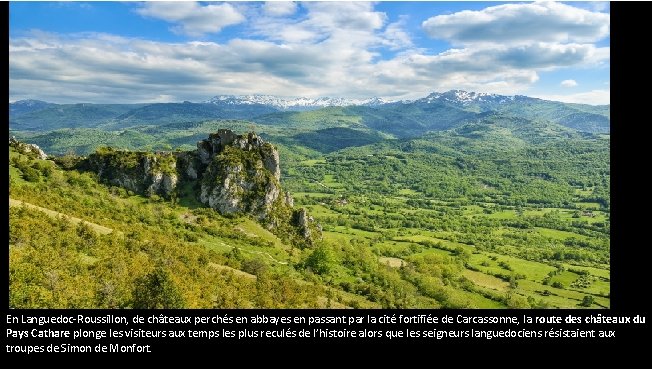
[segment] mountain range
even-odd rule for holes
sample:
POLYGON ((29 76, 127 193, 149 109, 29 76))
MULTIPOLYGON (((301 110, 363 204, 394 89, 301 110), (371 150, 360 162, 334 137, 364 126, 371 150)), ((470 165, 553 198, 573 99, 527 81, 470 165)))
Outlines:
POLYGON ((608 134, 610 130, 610 107, 563 103, 524 96, 509 96, 454 90, 442 93, 434 92, 423 98, 410 101, 389 101, 378 98, 359 100, 339 98, 300 98, 292 99, 263 95, 249 95, 243 96, 221 95, 199 103, 192 102, 140 104, 57 104, 35 100, 22 100, 10 104, 10 133, 21 139, 28 139, 49 151, 61 153, 71 149, 79 153, 91 152, 102 142, 127 148, 146 142, 191 149, 199 138, 217 128, 227 128, 242 132, 255 126, 265 135, 276 135, 278 140, 297 139, 305 146, 325 152, 391 138, 405 139, 416 138, 428 133, 452 130, 471 124, 484 124, 504 120, 521 124, 510 124, 510 130, 536 132, 558 135, 608 134))
POLYGON ((377 106, 393 102, 392 101, 377 97, 365 99, 354 99, 325 97, 313 98, 302 97, 294 98, 285 98, 268 95, 245 95, 241 96, 229 95, 218 95, 204 102, 205 103, 214 104, 220 106, 260 105, 277 109, 281 111, 300 111, 313 110, 325 107, 336 106, 377 106))

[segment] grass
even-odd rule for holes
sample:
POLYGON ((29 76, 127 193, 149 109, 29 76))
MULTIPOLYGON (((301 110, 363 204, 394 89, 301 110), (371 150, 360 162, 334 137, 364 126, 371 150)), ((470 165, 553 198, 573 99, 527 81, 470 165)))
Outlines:
POLYGON ((323 178, 322 183, 329 188, 338 189, 344 188, 344 185, 340 183, 336 180, 335 176, 327 174, 323 176, 323 178))
POLYGON ((486 215, 487 218, 494 219, 516 219, 516 212, 513 210, 503 210, 505 211, 501 211, 495 212, 491 214, 486 215))
POLYGON ((608 269, 604 269, 593 267, 579 266, 564 263, 566 264, 562 264, 562 266, 566 269, 573 269, 586 271, 595 276, 604 278, 608 280, 610 279, 610 270, 608 269))
POLYGON ((505 305, 497 301, 492 300, 478 294, 462 290, 455 290, 451 294, 451 298, 458 300, 466 301, 472 306, 482 309, 490 309, 505 308, 505 305))
POLYGON ((62 217, 67 219, 74 224, 78 224, 82 222, 88 225, 92 229, 96 232, 102 234, 109 234, 113 232, 113 229, 94 223, 89 222, 79 218, 69 216, 65 214, 45 208, 21 201, 22 200, 11 199, 10 197, 9 202, 9 207, 16 207, 25 206, 29 208, 38 210, 52 217, 62 217))
POLYGON ((325 240, 337 243, 344 243, 348 244, 351 240, 355 238, 353 235, 339 232, 329 231, 323 231, 323 237, 325 240))
POLYGON ((568 287, 579 277, 578 275, 572 272, 566 271, 564 271, 552 277, 549 284, 551 285, 556 282, 560 282, 563 286, 568 287))
POLYGON ((326 160, 324 159, 308 159, 310 160, 305 160, 300 162, 299 164, 305 166, 311 167, 317 165, 322 165, 326 163, 326 160))
POLYGON ((558 230, 552 229, 547 228, 535 227, 536 231, 541 235, 547 237, 558 240, 564 240, 570 238, 576 238, 584 240, 589 238, 587 236, 581 235, 576 233, 558 230))
MULTIPOLYGON (((551 286, 546 286, 536 282, 527 280, 522 280, 518 281, 518 290, 524 292, 527 296, 531 296, 537 300, 541 299, 546 302, 555 307, 564 308, 578 308, 580 303, 586 294, 584 293, 572 290, 555 288, 551 286), (552 294, 548 296, 542 296, 540 292, 544 292, 542 291, 547 290, 552 294)), ((610 303, 608 298, 598 296, 594 296, 595 301, 599 304, 605 307, 609 307, 610 303)))
POLYGON ((384 255, 408 255, 413 254, 412 247, 419 246, 411 242, 393 241, 385 241, 376 243, 372 246, 379 254, 384 255))
POLYGON ((307 197, 316 198, 329 198, 333 196, 333 194, 321 192, 293 192, 292 195, 295 200, 307 197))
POLYGON ((228 253, 235 248, 238 248, 242 252, 249 257, 254 257, 258 256, 269 263, 271 267, 278 266, 283 267, 287 265, 289 258, 288 252, 274 248, 268 247, 260 247, 248 244, 243 240, 226 239, 224 238, 212 236, 208 236, 199 240, 198 243, 211 250, 221 253, 228 253))
POLYGON ((12 166, 9 166, 9 177, 18 184, 25 184, 29 182, 25 181, 22 177, 22 174, 20 170, 12 166))
POLYGON ((453 254, 452 253, 446 250, 435 248, 431 248, 427 249, 424 249, 426 250, 414 255, 419 255, 434 254, 444 256, 450 256, 453 254))
POLYGON ((574 191, 575 194, 584 197, 589 196, 593 194, 594 190, 592 187, 590 187, 586 189, 580 188, 576 188, 574 191))
POLYGON ((236 275, 242 276, 251 279, 257 279, 257 277, 256 276, 242 271, 225 265, 222 265, 214 263, 209 263, 209 266, 215 269, 222 271, 226 271, 231 272, 236 275))
POLYGON ((236 225, 250 235, 252 235, 255 237, 259 237, 268 242, 272 242, 274 246, 282 249, 286 249, 289 247, 284 244, 278 237, 257 223, 252 220, 247 218, 243 218, 241 222, 236 225))
POLYGON ((354 228, 348 228, 344 226, 334 226, 336 227, 332 227, 333 231, 354 236, 357 236, 369 239, 377 238, 380 234, 376 232, 371 232, 358 229, 354 228))
POLYGON ((408 241, 418 242, 425 241, 438 242, 442 244, 445 249, 452 248, 461 247, 470 252, 474 251, 475 247, 463 243, 455 242, 440 238, 425 235, 421 234, 416 234, 418 235, 404 236, 394 238, 395 240, 408 241))
POLYGON ((393 268, 399 268, 405 264, 405 261, 399 258, 389 257, 379 257, 379 262, 387 265, 393 268))
POLYGON ((475 268, 486 274, 496 274, 509 275, 513 273, 525 275, 527 280, 534 281, 541 281, 549 275, 547 274, 557 269, 552 266, 534 261, 530 261, 510 256, 487 252, 476 254, 470 254, 469 264, 475 268), (512 270, 507 270, 499 266, 500 261, 507 263, 512 270), (497 260, 493 260, 489 257, 495 257, 497 260))
POLYGON ((310 214, 316 218, 331 216, 337 216, 340 214, 322 205, 306 205, 308 206, 304 206, 309 210, 310 214))
POLYGON ((466 269, 463 273, 464 276, 470 280, 475 284, 479 286, 498 291, 505 292, 510 284, 496 277, 479 272, 466 269))

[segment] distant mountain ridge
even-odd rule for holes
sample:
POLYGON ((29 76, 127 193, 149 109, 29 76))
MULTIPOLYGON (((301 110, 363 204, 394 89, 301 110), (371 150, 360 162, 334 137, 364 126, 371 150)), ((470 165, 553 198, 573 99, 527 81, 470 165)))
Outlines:
POLYGON ((534 121, 551 122, 582 132, 597 133, 610 133, 610 105, 598 105, 570 104, 518 95, 512 96, 454 90, 441 93, 434 92, 423 98, 410 101, 391 101, 376 97, 367 99, 353 99, 333 97, 310 98, 306 97, 289 98, 266 95, 219 95, 200 103, 186 102, 178 103, 128 104, 56 104, 35 100, 22 100, 10 104, 10 129, 14 132, 38 132, 72 128, 77 129, 92 128, 107 131, 120 131, 136 127, 222 120, 245 120, 253 123, 301 129, 323 129, 341 127, 371 129, 400 138, 415 137, 430 131, 439 131, 457 127, 466 121, 478 118, 478 114, 493 112, 534 121))
POLYGON ((299 111, 316 109, 324 107, 339 106, 376 106, 394 102, 379 97, 375 97, 364 99, 352 99, 336 97, 328 97, 310 98, 306 97, 290 98, 285 98, 269 95, 217 95, 204 102, 206 103, 220 105, 262 105, 272 107, 282 111, 299 111))
POLYGON ((29 100, 23 100, 17 101, 13 103, 10 103, 10 116, 16 116, 28 113, 34 111, 38 111, 44 109, 53 104, 44 101, 27 99, 29 100))
POLYGON ((412 103, 419 105, 438 104, 476 113, 493 112, 534 120, 547 121, 557 123, 563 126, 581 131, 597 133, 606 133, 610 131, 610 105, 602 105, 572 104, 546 100, 521 95, 509 96, 484 93, 469 92, 461 90, 452 90, 442 93, 433 93, 424 98, 416 100, 412 103))

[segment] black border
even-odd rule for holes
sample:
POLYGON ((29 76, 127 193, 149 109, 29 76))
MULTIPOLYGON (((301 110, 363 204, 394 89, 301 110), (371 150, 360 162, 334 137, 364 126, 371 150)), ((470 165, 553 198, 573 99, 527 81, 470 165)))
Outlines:
POLYGON ((645 236, 645 230, 649 228, 645 213, 646 207, 641 201, 646 198, 644 180, 640 177, 646 174, 646 155, 643 151, 647 137, 641 132, 647 124, 646 111, 649 106, 649 94, 636 91, 640 88, 644 90, 649 86, 649 61, 638 53, 648 48, 645 29, 649 20, 645 19, 650 12, 650 3, 618 2, 611 2, 611 78, 610 82, 611 94, 611 268, 611 308, 615 311, 629 311, 643 308, 644 304, 641 298, 647 295, 640 287, 650 279, 645 277, 647 252, 649 242, 645 236))

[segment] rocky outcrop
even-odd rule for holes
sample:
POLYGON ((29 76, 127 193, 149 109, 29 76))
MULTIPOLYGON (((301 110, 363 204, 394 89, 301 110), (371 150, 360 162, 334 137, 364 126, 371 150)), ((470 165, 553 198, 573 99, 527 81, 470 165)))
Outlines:
POLYGON ((176 156, 172 153, 158 153, 123 151, 110 148, 102 148, 89 156, 86 162, 88 168, 96 172, 100 179, 113 185, 119 186, 135 192, 150 196, 157 195, 167 198, 174 196, 179 179, 176 166, 176 156))
POLYGON ((308 214, 305 208, 300 208, 295 214, 295 223, 299 226, 304 238, 311 238, 310 222, 315 220, 308 216, 308 214))
POLYGON ((13 135, 9 140, 9 145, 14 148, 17 152, 37 159, 44 160, 48 158, 47 154, 38 146, 34 144, 30 144, 21 142, 17 140, 13 135))
POLYGON ((279 158, 277 149, 253 133, 246 135, 237 135, 228 130, 220 130, 215 134, 211 134, 209 138, 198 143, 198 156, 202 164, 208 165, 201 179, 200 201, 223 214, 249 213, 262 220, 267 218, 277 200, 281 196, 279 158))
POLYGON ((229 130, 219 130, 206 139, 198 142, 196 151, 155 153, 126 151, 107 148, 100 149, 86 160, 88 168, 98 173, 99 177, 108 183, 126 188, 135 192, 150 196, 155 194, 168 198, 177 196, 181 186, 186 182, 190 186, 183 186, 186 196, 188 188, 194 188, 198 201, 224 215, 252 215, 271 230, 281 228, 290 229, 309 243, 319 230, 305 209, 293 210, 294 202, 290 194, 282 190, 280 183, 280 161, 277 149, 252 132, 245 135, 238 135, 229 130))

